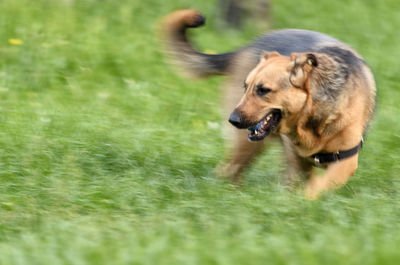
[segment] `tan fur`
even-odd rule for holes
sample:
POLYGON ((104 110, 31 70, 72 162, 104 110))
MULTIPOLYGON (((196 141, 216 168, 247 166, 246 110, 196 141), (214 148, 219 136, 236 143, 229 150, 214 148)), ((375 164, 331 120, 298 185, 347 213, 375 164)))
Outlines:
POLYGON ((300 174, 305 174, 309 176, 306 192, 308 198, 316 198, 321 192, 344 184, 350 176, 354 174, 357 167, 357 161, 358 155, 327 165, 326 173, 320 178, 312 175, 310 168, 311 162, 305 164, 305 159, 316 153, 323 152, 335 152, 341 150, 347 150, 355 146, 361 141, 363 133, 371 115, 375 90, 373 79, 361 77, 369 76, 369 72, 353 74, 346 80, 340 80, 340 75, 330 75, 330 72, 335 72, 336 67, 331 58, 324 54, 312 54, 318 61, 318 67, 314 67, 309 57, 311 53, 292 54, 291 58, 280 55, 275 52, 263 56, 259 64, 251 71, 246 80, 248 88, 236 108, 248 122, 255 124, 274 108, 282 111, 283 117, 277 130, 278 133, 285 135, 284 141, 287 149, 293 151, 292 160, 298 160, 296 167, 300 174), (342 82, 340 93, 335 100, 328 100, 320 101, 319 96, 323 86, 329 78, 333 78, 338 83, 342 82), (259 83, 273 91, 262 97, 257 95, 256 90, 259 83), (282 88, 280 81, 283 77, 290 79, 290 85, 282 88), (319 121, 312 128, 307 122, 313 119, 319 121))
MULTIPOLYGON (((325 165, 326 171, 323 176, 317 176, 313 173, 314 163, 309 157, 317 152, 333 152, 347 150, 357 145, 360 141, 371 118, 375 104, 376 89, 372 73, 367 66, 363 63, 347 77, 345 73, 346 62, 334 58, 328 53, 335 53, 334 48, 340 49, 339 53, 348 51, 362 62, 362 57, 345 44, 323 36, 317 36, 322 39, 312 49, 326 52, 293 53, 289 56, 283 56, 276 52, 268 52, 260 55, 259 46, 248 46, 231 53, 216 55, 206 55, 195 50, 188 41, 185 32, 187 28, 201 26, 201 14, 193 10, 179 10, 169 15, 163 20, 161 29, 168 52, 180 66, 182 70, 193 75, 202 77, 215 74, 228 76, 224 88, 224 117, 228 117, 235 107, 249 121, 256 123, 272 109, 280 109, 285 113, 275 133, 258 142, 248 142, 246 130, 238 130, 230 126, 226 128, 227 136, 233 144, 228 146, 226 154, 227 160, 215 170, 217 175, 230 178, 233 182, 238 182, 244 169, 249 166, 254 158, 264 150, 270 140, 277 139, 279 135, 283 142, 286 160, 286 177, 284 182, 290 186, 297 181, 307 180, 305 190, 307 198, 316 198, 324 191, 343 185, 357 168, 358 155, 333 163, 325 165), (256 87, 260 83, 273 90, 264 97, 258 96, 255 91, 256 87), (246 80, 247 88, 244 94, 243 81, 246 80), (316 68, 314 60, 320 64, 316 68)), ((283 35, 276 34, 275 38, 284 39, 283 35)))

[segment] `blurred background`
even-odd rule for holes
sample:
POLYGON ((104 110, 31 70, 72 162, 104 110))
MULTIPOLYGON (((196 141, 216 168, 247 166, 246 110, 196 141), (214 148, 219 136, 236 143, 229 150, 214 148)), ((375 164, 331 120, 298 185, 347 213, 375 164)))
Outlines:
POLYGON ((400 260, 400 206, 399 202, 400 116, 400 34, 400 3, 396 0, 315 1, 311 0, 252 1, 216 0, 191 1, 183 0, 57 0, 0 0, 0 264, 228 264, 398 264, 400 260), (181 8, 196 8, 207 17, 206 27, 193 30, 193 40, 201 51, 226 52, 241 47, 268 30, 284 28, 300 28, 324 32, 350 44, 364 57, 374 71, 379 90, 377 111, 361 154, 358 172, 345 187, 314 202, 305 201, 300 193, 286 191, 276 182, 281 174, 281 150, 278 144, 273 145, 246 174, 248 179, 238 188, 215 180, 212 170, 224 156, 222 128, 228 118, 221 115, 221 76, 205 80, 193 80, 182 78, 174 67, 167 64, 156 32, 159 20, 168 13, 181 8))

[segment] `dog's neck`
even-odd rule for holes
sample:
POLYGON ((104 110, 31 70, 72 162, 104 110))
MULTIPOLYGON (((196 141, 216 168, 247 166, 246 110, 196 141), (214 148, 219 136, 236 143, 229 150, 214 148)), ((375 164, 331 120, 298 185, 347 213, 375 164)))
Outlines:
POLYGON ((307 157, 315 153, 323 151, 326 143, 340 131, 337 124, 340 124, 341 114, 330 111, 335 108, 327 103, 323 103, 313 100, 313 99, 310 93, 302 110, 294 116, 288 119, 286 123, 282 127, 281 133, 286 134, 291 139, 292 143, 299 154, 301 156, 307 157))

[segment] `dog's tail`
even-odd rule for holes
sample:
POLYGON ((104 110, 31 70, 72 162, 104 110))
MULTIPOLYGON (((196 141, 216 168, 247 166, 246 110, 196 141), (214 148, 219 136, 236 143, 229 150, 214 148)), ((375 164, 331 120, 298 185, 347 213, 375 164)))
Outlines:
POLYGON ((161 25, 161 29, 168 52, 184 71, 193 76, 202 77, 210 75, 222 75, 227 74, 229 65, 235 54, 234 52, 222 54, 207 54, 196 51, 189 42, 186 35, 187 28, 193 28, 201 26, 205 23, 205 18, 198 12, 194 10, 180 10, 172 13, 165 17, 161 25))

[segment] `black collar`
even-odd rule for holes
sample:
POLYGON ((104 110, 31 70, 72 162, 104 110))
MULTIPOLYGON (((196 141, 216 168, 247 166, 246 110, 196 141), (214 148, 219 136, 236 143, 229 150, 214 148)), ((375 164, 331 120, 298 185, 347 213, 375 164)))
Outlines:
POLYGON ((316 165, 320 165, 324 163, 329 163, 338 161, 352 156, 358 153, 361 148, 362 148, 363 144, 363 138, 360 143, 356 146, 348 150, 329 153, 318 153, 311 156, 311 157, 314 161, 316 165))

